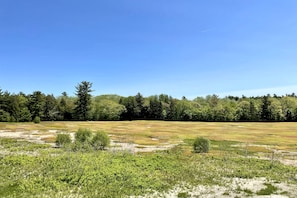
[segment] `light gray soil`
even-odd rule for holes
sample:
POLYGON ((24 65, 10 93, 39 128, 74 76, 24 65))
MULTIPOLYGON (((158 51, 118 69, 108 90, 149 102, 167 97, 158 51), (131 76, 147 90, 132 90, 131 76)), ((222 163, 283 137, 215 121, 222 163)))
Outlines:
MULTIPOLYGON (((46 138, 54 137, 59 133, 63 133, 63 131, 54 130, 50 130, 47 132, 41 132, 37 130, 35 131, 19 131, 15 132, 7 130, 0 130, 0 137, 9 138, 13 138, 30 142, 41 144, 49 144, 54 147, 56 143, 47 143, 43 140, 46 138)), ((110 150, 113 151, 127 151, 131 153, 144 152, 150 152, 162 150, 167 150, 175 146, 177 145, 175 144, 163 143, 163 144, 155 146, 156 145, 142 145, 131 143, 125 142, 121 142, 113 141, 111 135, 111 141, 110 150)), ((74 132, 70 132, 69 134, 70 134, 72 141, 74 141, 74 132)))
POLYGON ((196 186, 192 186, 184 183, 176 186, 170 190, 166 192, 155 192, 142 196, 131 196, 131 198, 157 198, 161 197, 168 198, 174 198, 179 197, 182 193, 186 196, 190 197, 209 198, 216 198, 220 197, 225 198, 246 197, 263 198, 295 198, 297 195, 297 190, 296 185, 293 185, 285 183, 276 183, 272 181, 268 181, 264 178, 244 179, 240 178, 236 178, 228 179, 226 177, 225 181, 226 186, 217 186, 219 185, 208 186, 200 185, 196 186), (265 189, 266 187, 263 183, 268 183, 274 185, 278 190, 274 194, 268 195, 256 195, 261 189, 265 189))

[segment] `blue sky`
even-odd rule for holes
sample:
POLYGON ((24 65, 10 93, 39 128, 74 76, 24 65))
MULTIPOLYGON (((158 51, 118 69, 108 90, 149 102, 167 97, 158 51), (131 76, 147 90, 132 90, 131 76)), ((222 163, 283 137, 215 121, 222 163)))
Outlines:
POLYGON ((280 0, 183 0, 119 0, 109 1, 87 0, 52 0, 48 1, 32 0, 0 0, 0 88, 16 93, 22 91, 29 94, 38 89, 47 94, 52 93, 57 96, 64 91, 73 96, 76 84, 85 80, 93 83, 94 95, 108 94, 135 95, 139 92, 146 96, 164 93, 179 98, 183 96, 193 98, 209 94, 228 95, 263 95, 269 93, 283 94, 297 92, 297 0, 280 0))

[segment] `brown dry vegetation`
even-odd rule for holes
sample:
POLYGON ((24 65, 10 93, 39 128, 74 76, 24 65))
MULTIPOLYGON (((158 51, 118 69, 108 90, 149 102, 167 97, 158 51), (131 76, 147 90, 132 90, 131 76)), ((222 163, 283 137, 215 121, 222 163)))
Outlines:
POLYGON ((237 122, 177 122, 155 121, 131 121, 111 122, 107 121, 101 122, 43 122, 39 124, 29 123, 0 123, 0 130, 23 131, 28 131, 37 130, 45 133, 51 130, 58 130, 72 132, 77 131, 78 128, 88 128, 95 131, 98 130, 105 130, 108 134, 113 135, 112 139, 119 141, 131 142, 144 145, 157 145, 163 143, 176 143, 199 136, 207 137, 212 140, 221 140, 236 141, 244 143, 262 144, 272 146, 278 149, 296 151, 297 147, 296 137, 297 133, 297 123, 288 123, 284 122, 280 123, 257 123, 249 122, 245 123, 237 122))

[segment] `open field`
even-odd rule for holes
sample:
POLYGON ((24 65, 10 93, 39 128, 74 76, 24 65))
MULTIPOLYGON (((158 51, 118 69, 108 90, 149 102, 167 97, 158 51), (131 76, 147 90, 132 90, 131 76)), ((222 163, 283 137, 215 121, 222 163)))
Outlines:
POLYGON ((147 121, 126 121, 124 122, 43 122, 39 124, 27 123, 0 123, 0 197, 160 197, 266 197, 297 197, 297 123, 245 123, 181 122, 147 121), (94 131, 103 130, 109 134, 113 143, 108 151, 86 152, 75 152, 63 149, 53 148, 56 134, 60 132, 74 133, 78 128, 88 128, 94 131), (192 149, 193 139, 198 136, 202 136, 211 139, 211 147, 209 154, 193 154, 192 149), (121 150, 112 149, 123 146, 121 150))
POLYGON ((0 123, 0 131, 24 132, 32 131, 39 132, 40 135, 45 134, 50 140, 51 131, 59 131, 74 132, 81 128, 87 128, 95 131, 98 130, 103 130, 114 137, 111 138, 119 142, 121 140, 143 145, 153 145, 165 143, 179 143, 186 139, 190 139, 199 136, 207 137, 212 140, 219 140, 236 141, 242 143, 268 145, 280 150, 297 151, 297 123, 293 122, 272 123, 248 122, 176 122, 152 121, 134 121, 112 122, 105 121, 103 122, 43 122, 39 124, 29 123, 0 123))

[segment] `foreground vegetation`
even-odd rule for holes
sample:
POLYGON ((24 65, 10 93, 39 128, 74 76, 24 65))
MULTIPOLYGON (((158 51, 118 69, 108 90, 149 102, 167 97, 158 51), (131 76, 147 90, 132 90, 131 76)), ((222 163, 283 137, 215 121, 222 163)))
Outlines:
MULTIPOLYGON (((90 145, 99 145, 100 149, 101 144, 94 144, 94 140, 107 138, 102 132, 107 131, 113 140, 121 141, 127 141, 141 145, 160 145, 164 143, 174 143, 178 145, 169 150, 147 153, 136 153, 128 151, 81 149, 60 145, 60 148, 53 148, 46 144, 36 144, 21 140, 0 137, 0 197, 118 197, 151 195, 156 192, 160 193, 165 192, 179 185, 196 186, 221 186, 227 188, 219 195, 229 197, 234 193, 239 197, 260 195, 281 194, 290 197, 296 197, 297 191, 290 191, 297 188, 297 167, 282 164, 275 158, 279 157, 270 148, 282 150, 288 152, 296 150, 296 123, 215 123, 144 121, 125 122, 42 122, 38 124, 30 123, 0 123, 0 130, 9 131, 24 131, 37 130, 46 134, 49 130, 56 129, 68 138, 62 137, 60 143, 69 143, 69 132, 82 131, 74 136, 81 141, 89 139, 90 145), (248 179, 266 178, 264 185, 261 189, 254 190, 238 186, 234 189, 229 189, 232 182, 235 178, 248 179), (199 154, 194 152, 193 147, 196 137, 205 137, 211 141, 207 143, 208 153, 199 154), (292 190, 278 187, 282 182, 293 186, 292 190), (90 135, 89 131, 101 131, 98 135, 90 135), (262 159, 258 153, 265 153, 267 159, 262 159), (87 128, 90 130, 84 130, 80 128, 87 128)), ((178 189, 178 197, 189 197, 188 189, 178 189)))
MULTIPOLYGON (((182 182, 193 185, 226 185, 223 179, 234 178, 251 178, 264 177, 272 182, 287 182, 297 185, 295 175, 297 172, 297 168, 283 165, 277 162, 271 163, 271 161, 248 158, 241 156, 235 151, 231 151, 226 152, 222 155, 217 155, 215 151, 205 155, 191 153, 191 140, 187 140, 188 143, 176 147, 171 150, 157 153, 135 154, 135 155, 125 152, 92 151, 86 152, 74 152, 61 149, 45 148, 44 145, 36 145, 31 143, 1 138, 1 144, 2 146, 1 151, 6 151, 6 154, 2 152, 0 160, 0 197, 60 197, 73 195, 74 197, 80 195, 84 197, 119 197, 135 195, 143 195, 154 191, 163 192, 182 182), (22 153, 27 150, 26 154, 22 153)), ((222 151, 230 148, 231 142, 216 142, 211 143, 217 146, 213 149, 222 151)), ((287 194, 291 192, 280 191, 280 193, 287 194)))

